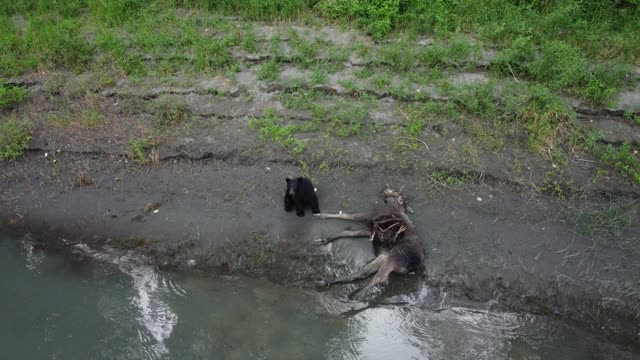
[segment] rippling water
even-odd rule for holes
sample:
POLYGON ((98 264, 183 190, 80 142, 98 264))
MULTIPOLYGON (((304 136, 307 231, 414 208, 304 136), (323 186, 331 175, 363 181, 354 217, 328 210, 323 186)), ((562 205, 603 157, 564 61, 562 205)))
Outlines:
POLYGON ((151 267, 131 265, 126 259, 112 258, 109 262, 81 263, 69 261, 62 256, 35 249, 27 242, 0 236, 0 276, 2 320, 0 324, 0 359, 551 359, 634 358, 634 355, 597 341, 589 332, 557 320, 524 314, 496 313, 453 306, 443 311, 430 311, 423 300, 428 297, 429 289, 425 288, 404 299, 414 305, 408 306, 391 305, 352 311, 353 304, 333 298, 327 293, 282 287, 258 280, 239 277, 208 278, 155 272, 151 267))

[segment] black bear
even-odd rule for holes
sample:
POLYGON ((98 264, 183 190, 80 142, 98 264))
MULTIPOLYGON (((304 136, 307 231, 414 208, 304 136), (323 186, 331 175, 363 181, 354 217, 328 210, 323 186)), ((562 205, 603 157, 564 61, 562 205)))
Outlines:
POLYGON ((287 187, 284 199, 285 211, 290 212, 295 206, 296 215, 301 217, 304 216, 304 206, 310 206, 314 214, 320 213, 318 201, 313 184, 309 179, 302 177, 298 177, 294 179, 286 178, 287 187))

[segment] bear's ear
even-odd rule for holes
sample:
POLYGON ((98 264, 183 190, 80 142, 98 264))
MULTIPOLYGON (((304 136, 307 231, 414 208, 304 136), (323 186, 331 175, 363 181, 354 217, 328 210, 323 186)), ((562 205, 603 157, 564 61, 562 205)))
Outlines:
POLYGON ((288 185, 292 180, 290 178, 286 178, 285 180, 288 185))

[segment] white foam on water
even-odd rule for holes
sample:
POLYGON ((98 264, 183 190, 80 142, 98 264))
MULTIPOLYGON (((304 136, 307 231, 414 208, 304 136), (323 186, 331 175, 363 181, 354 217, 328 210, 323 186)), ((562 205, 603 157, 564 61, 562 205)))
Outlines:
POLYGON ((136 293, 131 300, 138 310, 139 314, 136 319, 142 327, 137 331, 140 342, 147 345, 143 351, 148 359, 156 359, 165 357, 169 352, 165 342, 171 335, 178 321, 178 316, 162 298, 164 295, 175 294, 181 296, 186 295, 186 291, 178 285, 168 281, 156 272, 151 267, 139 264, 132 264, 132 258, 110 253, 100 253, 83 244, 74 245, 78 252, 100 260, 109 262, 118 266, 119 270, 132 277, 133 287, 136 293))
POLYGON ((25 256, 26 262, 25 266, 31 271, 38 272, 38 267, 43 261, 45 257, 44 252, 40 251, 34 251, 34 247, 31 241, 22 241, 20 242, 25 252, 25 256))
MULTIPOLYGON (((160 286, 159 281, 160 276, 149 267, 135 267, 126 272, 133 278, 133 286, 138 294, 133 298, 133 302, 139 310, 139 315, 137 319, 149 335, 154 343, 150 348, 152 357, 158 357, 170 353, 164 341, 170 337, 178 319, 177 314, 173 312, 167 303, 161 299, 161 295, 166 293, 164 287, 160 286)), ((144 335, 141 332, 141 339, 144 335)))

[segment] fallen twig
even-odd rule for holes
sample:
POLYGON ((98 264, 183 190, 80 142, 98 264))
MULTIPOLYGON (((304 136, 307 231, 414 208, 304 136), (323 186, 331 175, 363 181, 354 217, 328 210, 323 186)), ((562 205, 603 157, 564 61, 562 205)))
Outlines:
POLYGON ((507 64, 512 75, 514 80, 519 83, 519 81, 516 77, 509 63, 507 61, 507 64))
POLYGON ((585 159, 579 158, 575 158, 576 161, 579 161, 591 163, 600 163, 600 161, 597 161, 585 159))
POLYGON ((403 139, 413 140, 417 141, 421 143, 425 146, 428 151, 430 151, 430 150, 426 142, 422 140, 415 138, 408 137, 404 136, 398 136, 398 138, 403 139))

